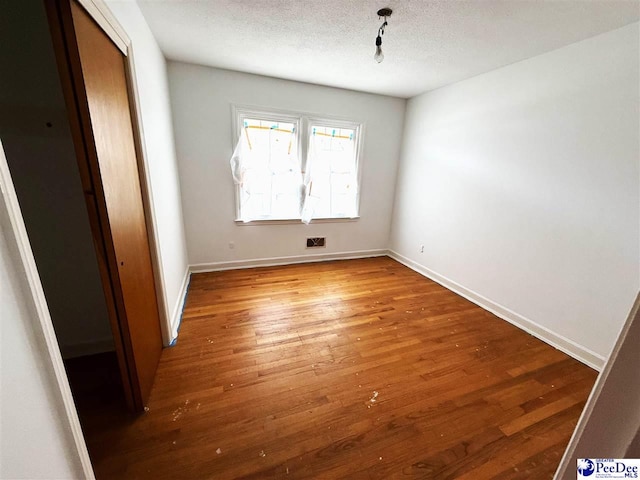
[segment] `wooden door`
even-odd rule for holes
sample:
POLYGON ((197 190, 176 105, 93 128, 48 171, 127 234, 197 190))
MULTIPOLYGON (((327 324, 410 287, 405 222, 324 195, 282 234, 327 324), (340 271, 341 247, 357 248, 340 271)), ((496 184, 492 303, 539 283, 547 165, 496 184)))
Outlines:
POLYGON ((128 92, 126 58, 118 48, 82 7, 75 2, 50 0, 48 8, 50 18, 55 13, 57 25, 51 25, 69 111, 79 165, 102 275, 125 393, 130 406, 137 411, 142 410, 151 390, 162 347, 159 317, 149 243, 139 176, 132 111, 128 92))

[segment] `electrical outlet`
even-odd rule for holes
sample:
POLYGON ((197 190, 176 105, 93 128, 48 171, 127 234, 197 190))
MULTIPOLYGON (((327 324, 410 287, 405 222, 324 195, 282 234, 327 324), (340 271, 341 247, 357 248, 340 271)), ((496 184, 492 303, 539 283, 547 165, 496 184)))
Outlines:
POLYGON ((228 245, 229 249, 234 249, 235 247, 235 243, 234 241, 230 241, 228 245))

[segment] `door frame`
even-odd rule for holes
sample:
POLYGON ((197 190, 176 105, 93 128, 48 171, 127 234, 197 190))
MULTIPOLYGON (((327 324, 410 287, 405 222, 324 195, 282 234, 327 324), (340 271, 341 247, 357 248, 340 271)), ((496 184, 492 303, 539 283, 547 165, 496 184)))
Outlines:
MULTIPOLYGON (((33 325, 36 335, 42 335, 47 356, 53 370, 52 387, 58 392, 66 414, 66 422, 70 429, 85 479, 96 479, 67 376, 50 313, 39 275, 13 182, 0 140, 0 201, 6 206, 11 225, 11 233, 15 239, 30 290, 24 293, 32 300, 37 318, 33 325)), ((127 78, 127 88, 130 100, 134 139, 144 212, 147 220, 147 234, 150 250, 163 345, 168 347, 172 341, 171 310, 167 303, 163 270, 157 232, 157 222, 153 207, 153 195, 142 123, 140 101, 137 86, 132 42, 103 0, 76 0, 114 43, 126 58, 125 67, 127 78)), ((48 9, 51 3, 45 2, 48 9)))
POLYGON ((43 352, 43 357, 48 357, 53 370, 54 378, 49 378, 53 390, 57 389, 66 414, 66 419, 70 428, 85 478, 93 480, 95 477, 74 401, 54 329, 48 306, 18 200, 2 144, 0 139, 0 199, 5 205, 21 261, 29 287, 29 291, 24 293, 32 302, 37 318, 33 320, 32 325, 35 335, 43 337, 47 352, 43 352))
POLYGON ((100 272, 126 400, 130 410, 142 411, 143 405, 136 381, 136 369, 132 356, 131 345, 125 337, 129 335, 127 322, 121 318, 122 298, 117 294, 120 290, 118 275, 114 276, 115 261, 113 248, 105 238, 111 236, 103 194, 99 187, 96 193, 92 193, 96 184, 94 168, 90 166, 93 139, 87 101, 79 91, 84 92, 84 80, 77 48, 72 7, 78 7, 115 46, 117 51, 124 56, 123 63, 129 111, 143 213, 145 217, 146 241, 148 245, 160 332, 161 345, 168 346, 172 340, 169 312, 164 289, 164 277, 160 256, 149 171, 142 126, 140 102, 136 82, 135 68, 133 64, 133 49, 131 40, 102 0, 44 0, 57 64, 67 109, 79 171, 85 191, 85 202, 88 210, 100 272))
POLYGON ((165 279, 159 242, 156 216, 153 208, 154 200, 141 113, 141 104, 137 86, 134 55, 134 48, 130 38, 103 0, 74 0, 82 6, 90 16, 113 42, 125 57, 125 69, 127 84, 127 89, 130 101, 132 124, 144 213, 147 220, 147 236, 149 244, 154 280, 163 346, 169 346, 173 340, 172 335, 171 310, 168 304, 165 289, 165 279))

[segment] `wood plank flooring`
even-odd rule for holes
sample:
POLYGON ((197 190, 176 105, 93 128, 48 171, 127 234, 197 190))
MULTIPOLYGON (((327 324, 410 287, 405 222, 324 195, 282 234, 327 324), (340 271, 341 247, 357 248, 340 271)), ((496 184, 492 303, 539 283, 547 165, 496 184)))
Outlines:
POLYGON ((523 479, 552 477, 598 373, 387 257, 198 274, 192 276, 177 346, 164 350, 146 413, 136 418, 123 418, 122 411, 87 414, 83 421, 98 478, 157 479, 274 479, 377 479, 400 478, 445 479, 523 479))

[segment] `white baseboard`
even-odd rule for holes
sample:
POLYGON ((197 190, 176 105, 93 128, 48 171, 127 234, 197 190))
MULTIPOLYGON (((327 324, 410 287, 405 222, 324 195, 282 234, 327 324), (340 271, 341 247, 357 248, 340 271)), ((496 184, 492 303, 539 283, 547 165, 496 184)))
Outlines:
POLYGON ((374 257, 387 255, 389 250, 383 249, 378 249, 374 250, 368 250, 345 252, 279 257, 272 257, 268 258, 218 262, 195 264, 190 266, 190 273, 198 273, 214 271, 260 267, 284 265, 325 261, 353 259, 374 257))
POLYGON ((169 346, 173 345, 177 342, 178 332, 180 326, 184 304, 186 300, 190 278, 190 267, 187 265, 183 279, 179 294, 173 309, 171 317, 171 337, 169 346))
POLYGON ((433 271, 394 251, 389 250, 388 255, 399 262, 426 277, 463 297, 477 305, 536 337, 596 370, 601 371, 606 361, 604 357, 577 343, 540 325, 533 321, 463 286, 448 278, 433 271))

